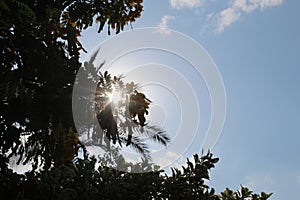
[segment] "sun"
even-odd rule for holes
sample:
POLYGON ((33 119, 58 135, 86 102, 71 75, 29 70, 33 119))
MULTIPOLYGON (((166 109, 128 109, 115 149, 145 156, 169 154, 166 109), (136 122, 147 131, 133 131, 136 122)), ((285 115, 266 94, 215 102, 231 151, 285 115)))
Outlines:
POLYGON ((115 88, 109 96, 109 101, 114 103, 117 104, 122 100, 122 92, 119 90, 115 90, 115 88))

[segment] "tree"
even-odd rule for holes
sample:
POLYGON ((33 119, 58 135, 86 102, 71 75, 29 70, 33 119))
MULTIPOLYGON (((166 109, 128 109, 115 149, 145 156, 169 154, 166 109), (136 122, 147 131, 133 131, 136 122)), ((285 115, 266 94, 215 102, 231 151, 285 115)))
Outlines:
MULTIPOLYGON (((174 169, 172 175, 164 175, 162 170, 145 158, 138 164, 127 163, 117 149, 113 149, 113 157, 104 158, 100 162, 100 167, 95 169, 96 158, 85 154, 84 159, 77 159, 71 162, 80 147, 84 149, 78 138, 72 116, 71 97, 76 75, 80 67, 79 58, 79 51, 85 51, 78 39, 82 30, 92 26, 94 21, 99 24, 99 33, 107 23, 108 35, 112 28, 118 34, 126 24, 133 22, 140 17, 142 10, 142 0, 102 1, 60 0, 39 1, 35 0, 0 0, 0 46, 2 54, 0 58, 1 64, 0 95, 0 175, 1 199, 121 199, 125 197, 132 199, 172 199, 176 198, 189 199, 267 199, 271 194, 254 194, 248 189, 243 187, 237 193, 227 189, 219 195, 204 182, 209 178, 208 172, 218 160, 209 153, 200 157, 195 154, 193 163, 188 160, 182 170, 174 169), (24 174, 18 174, 8 168, 8 159, 14 155, 18 156, 18 163, 27 163, 32 161, 34 169, 24 174), (111 158, 124 170, 118 170, 108 167, 106 162, 111 158), (134 169, 142 173, 129 173, 127 169, 134 169), (24 146, 20 138, 27 137, 27 141, 24 146), (39 165, 43 167, 38 170, 39 165)), ((141 128, 146 127, 144 115, 147 111, 147 106, 149 102, 143 94, 137 91, 131 91, 127 99, 128 109, 124 119, 129 115, 130 120, 141 128)), ((114 128, 103 122, 107 116, 111 116, 107 122, 113 122, 111 117, 112 112, 109 108, 100 111, 98 117, 103 127, 113 143, 118 140, 118 134, 114 128)), ((101 77, 117 84, 122 82, 120 77, 112 78, 106 73, 99 75, 100 89, 110 89, 101 85, 101 77)), ((154 140, 159 141, 164 145, 168 139, 161 134, 152 135, 154 140)), ((127 135, 125 143, 130 145, 135 143, 134 138, 130 139, 130 126, 127 126, 127 135)))
POLYGON ((138 91, 139 89, 138 85, 133 82, 124 84, 122 75, 118 76, 113 76, 106 71, 103 74, 100 70, 103 65, 103 63, 98 67, 94 66, 94 62, 96 57, 99 52, 97 50, 91 57, 89 61, 84 62, 83 66, 75 82, 73 93, 73 105, 76 109, 74 112, 77 118, 75 120, 77 124, 78 132, 80 136, 85 135, 86 141, 81 141, 87 146, 91 145, 100 147, 104 150, 110 150, 112 144, 118 144, 120 148, 124 145, 133 147, 136 151, 140 153, 144 159, 151 159, 149 148, 145 140, 141 139, 141 136, 146 136, 151 140, 166 146, 170 140, 162 129, 154 124, 148 124, 146 121, 146 116, 149 112, 149 107, 151 100, 146 97, 146 95, 138 91), (100 127, 96 127, 99 122, 100 127), (113 100, 116 95, 117 99, 113 100), (75 111, 80 109, 80 112, 75 111))
POLYGON ((138 168, 142 171, 146 168, 152 167, 153 171, 146 173, 132 173, 124 171, 120 171, 100 165, 98 169, 95 168, 96 159, 92 157, 88 159, 79 159, 73 164, 63 164, 58 167, 51 169, 48 173, 43 172, 34 174, 30 173, 23 175, 18 175, 10 171, 10 176, 6 177, 0 176, 1 184, 1 198, 18 199, 87 199, 91 200, 96 199, 188 199, 219 200, 267 200, 271 195, 263 192, 259 194, 254 193, 246 187, 241 186, 240 190, 234 191, 227 189, 219 194, 216 193, 214 188, 207 185, 206 180, 209 180, 209 172, 215 165, 218 161, 218 158, 214 158, 211 153, 199 157, 196 153, 194 156, 194 162, 187 160, 187 165, 182 167, 182 170, 176 169, 172 169, 172 175, 163 174, 163 170, 157 170, 153 164, 147 162, 143 162, 136 164, 127 163, 123 160, 117 164, 138 168))
POLYGON ((2 55, 0 59, 1 65, 0 92, 1 90, 0 103, 0 148, 2 161, 7 161, 7 154, 19 156, 18 163, 23 162, 34 161, 33 169, 37 168, 39 163, 43 162, 44 169, 48 169, 55 164, 60 165, 64 160, 60 155, 65 151, 66 143, 73 147, 68 154, 76 153, 80 143, 76 138, 76 130, 73 122, 71 96, 76 74, 80 66, 79 59, 79 51, 84 50, 78 39, 82 30, 92 26, 94 22, 99 24, 99 33, 103 30, 106 23, 109 35, 112 28, 118 34, 126 24, 134 22, 141 14, 143 8, 141 0, 108 1, 110 0, 97 1, 65 0, 61 1, 51 0, 47 1, 11 0, 0 0, 0 44, 2 55), (30 136, 25 149, 21 144, 20 136, 30 136), (74 140, 70 141, 73 136, 74 140))

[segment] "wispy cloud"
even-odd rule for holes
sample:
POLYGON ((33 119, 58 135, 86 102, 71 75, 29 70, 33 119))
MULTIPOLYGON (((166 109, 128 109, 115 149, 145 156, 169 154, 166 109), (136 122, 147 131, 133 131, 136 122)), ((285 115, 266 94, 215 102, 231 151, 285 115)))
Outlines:
POLYGON ((262 10, 268 7, 271 7, 281 5, 283 2, 283 0, 234 0, 230 5, 229 7, 223 10, 215 15, 214 18, 216 21, 216 31, 220 32, 224 31, 224 29, 232 24, 238 20, 241 16, 252 12, 258 9, 262 10))
POLYGON ((156 157, 156 161, 155 159, 154 162, 163 168, 171 166, 174 167, 180 167, 176 165, 179 163, 178 162, 178 158, 179 160, 181 157, 181 155, 180 155, 175 152, 171 150, 167 150, 169 151, 163 152, 163 153, 156 157))
POLYGON ((158 26, 159 32, 163 33, 164 34, 170 34, 170 31, 168 29, 168 24, 170 20, 175 19, 175 17, 173 16, 168 15, 164 15, 161 20, 160 24, 158 26))
POLYGON ((247 176, 243 185, 254 191, 274 191, 274 188, 276 188, 277 184, 275 180, 274 180, 272 176, 264 174, 252 174, 248 176, 247 176))
POLYGON ((177 9, 188 8, 197 8, 203 6, 204 0, 170 0, 170 3, 172 7, 177 9))

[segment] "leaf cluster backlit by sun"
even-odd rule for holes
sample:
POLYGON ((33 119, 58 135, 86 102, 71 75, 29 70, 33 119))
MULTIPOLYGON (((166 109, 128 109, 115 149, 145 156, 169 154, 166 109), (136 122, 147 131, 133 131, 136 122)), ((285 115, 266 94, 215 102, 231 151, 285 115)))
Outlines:
POLYGON ((146 96, 145 94, 138 91, 138 86, 133 82, 125 84, 122 80, 123 76, 116 76, 112 77, 107 71, 102 74, 100 71, 98 78, 95 97, 95 108, 98 121, 106 137, 106 142, 109 147, 110 140, 114 144, 118 143, 121 147, 124 142, 126 146, 130 145, 133 146, 138 152, 142 153, 145 157, 149 157, 148 153, 149 153, 147 146, 139 136, 139 135, 144 134, 148 135, 150 139, 165 145, 169 142, 169 139, 162 129, 159 128, 154 125, 147 125, 145 115, 149 115, 149 106, 151 102, 146 96))

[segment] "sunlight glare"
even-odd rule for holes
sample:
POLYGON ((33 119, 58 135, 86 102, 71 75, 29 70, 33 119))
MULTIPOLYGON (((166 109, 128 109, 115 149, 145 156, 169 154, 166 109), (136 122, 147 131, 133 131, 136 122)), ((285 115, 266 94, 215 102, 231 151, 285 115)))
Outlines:
POLYGON ((113 91, 110 96, 110 101, 116 104, 120 102, 122 99, 121 91, 119 90, 113 90, 113 91))

